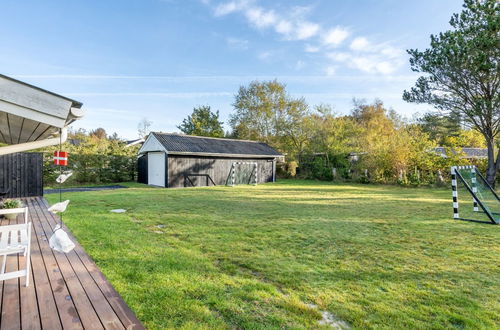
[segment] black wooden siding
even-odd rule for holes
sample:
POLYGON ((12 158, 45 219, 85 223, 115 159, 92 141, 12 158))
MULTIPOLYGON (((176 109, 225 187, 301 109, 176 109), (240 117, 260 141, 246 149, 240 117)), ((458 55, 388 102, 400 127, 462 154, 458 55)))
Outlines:
POLYGON ((231 172, 231 167, 234 162, 254 162, 258 163, 258 183, 272 182, 274 177, 273 173, 275 169, 274 168, 273 158, 265 159, 231 158, 221 158, 194 156, 168 155, 168 187, 180 187, 199 186, 226 185, 231 172))
POLYGON ((12 154, 0 156, 0 193, 7 191, 9 192, 3 197, 13 198, 39 196, 43 196, 43 157, 42 153, 15 153, 12 154))
POLYGON ((147 154, 143 154, 145 155, 140 156, 137 161, 138 169, 138 180, 137 178, 138 183, 148 184, 148 159, 147 154))

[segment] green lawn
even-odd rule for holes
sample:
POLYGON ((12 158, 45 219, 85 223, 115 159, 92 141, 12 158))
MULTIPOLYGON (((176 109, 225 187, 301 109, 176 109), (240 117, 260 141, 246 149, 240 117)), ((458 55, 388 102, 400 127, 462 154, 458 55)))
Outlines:
MULTIPOLYGON (((500 273, 499 252, 500 226, 455 221, 451 220, 451 192, 445 189, 405 188, 389 186, 323 183, 312 181, 283 180, 278 183, 254 186, 172 189, 153 188, 133 183, 129 189, 95 192, 66 193, 63 197, 72 200, 65 218, 67 224, 104 273, 148 328, 318 328, 324 310, 355 328, 500 328, 500 273), (114 208, 128 209, 126 214, 109 213, 114 208)), ((49 202, 55 202, 58 195, 48 195, 49 202)))

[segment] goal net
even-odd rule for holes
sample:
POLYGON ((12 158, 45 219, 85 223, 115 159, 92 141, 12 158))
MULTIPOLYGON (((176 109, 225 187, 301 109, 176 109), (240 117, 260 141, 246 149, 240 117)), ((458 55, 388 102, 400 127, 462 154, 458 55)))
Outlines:
POLYGON ((257 174, 258 164, 254 162, 234 162, 232 165, 229 183, 231 186, 245 184, 257 184, 257 174))
POLYGON ((475 166, 457 166, 452 168, 452 178, 455 177, 454 194, 454 217, 460 219, 472 220, 480 218, 482 222, 483 220, 496 223, 500 223, 500 200, 497 194, 490 186, 475 166))

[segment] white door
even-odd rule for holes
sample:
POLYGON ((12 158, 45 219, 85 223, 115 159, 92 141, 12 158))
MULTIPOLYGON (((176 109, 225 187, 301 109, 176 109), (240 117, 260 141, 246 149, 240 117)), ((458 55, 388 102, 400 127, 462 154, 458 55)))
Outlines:
POLYGON ((148 184, 158 186, 165 187, 165 153, 161 152, 148 152, 148 184))

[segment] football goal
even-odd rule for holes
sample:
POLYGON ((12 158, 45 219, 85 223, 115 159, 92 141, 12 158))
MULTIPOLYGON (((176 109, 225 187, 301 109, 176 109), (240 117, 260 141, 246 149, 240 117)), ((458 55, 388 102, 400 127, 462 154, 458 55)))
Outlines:
POLYGON ((258 181, 258 176, 257 178, 258 170, 258 164, 255 162, 233 162, 232 165, 230 175, 228 182, 229 185, 232 186, 244 184, 252 184, 256 185, 258 181))
POLYGON ((500 224, 500 198, 494 190, 485 179, 475 166, 454 166, 451 168, 452 190, 454 219, 460 220, 500 224))

